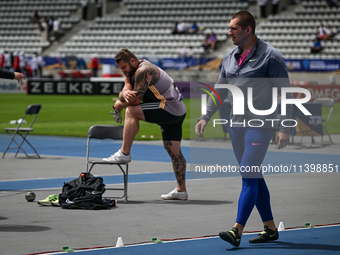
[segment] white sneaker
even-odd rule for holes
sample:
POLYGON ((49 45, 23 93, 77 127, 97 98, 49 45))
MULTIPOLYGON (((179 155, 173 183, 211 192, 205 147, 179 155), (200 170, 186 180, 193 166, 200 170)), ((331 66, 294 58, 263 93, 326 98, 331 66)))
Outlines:
POLYGON ((188 198, 188 194, 185 190, 185 192, 179 192, 176 187, 174 190, 173 190, 167 194, 165 194, 161 195, 161 198, 165 200, 187 200, 188 198))
POLYGON ((131 155, 124 155, 121 151, 120 149, 119 151, 107 158, 103 158, 102 161, 106 162, 117 163, 126 163, 131 162, 131 155))
POLYGON ((121 112, 118 111, 114 109, 114 112, 110 111, 110 114, 113 115, 114 120, 118 123, 121 124, 122 122, 122 117, 121 112))

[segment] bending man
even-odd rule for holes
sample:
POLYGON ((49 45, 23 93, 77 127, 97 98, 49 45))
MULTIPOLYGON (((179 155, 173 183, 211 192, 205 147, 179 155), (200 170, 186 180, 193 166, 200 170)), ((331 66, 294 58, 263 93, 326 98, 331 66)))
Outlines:
POLYGON ((129 50, 124 48, 116 54, 115 61, 125 76, 125 85, 119 95, 119 100, 117 100, 113 107, 115 111, 115 117, 119 116, 121 111, 126 107, 123 137, 123 142, 120 150, 108 158, 104 158, 103 161, 110 162, 130 162, 131 158, 130 151, 133 141, 139 130, 139 121, 144 121, 157 124, 161 127, 163 142, 164 147, 170 156, 177 182, 177 187, 172 191, 167 194, 161 196, 162 199, 169 200, 187 200, 188 196, 185 183, 186 161, 181 151, 182 126, 186 113, 186 108, 182 99, 184 99, 170 76, 165 73, 164 71, 148 61, 139 59, 129 50))

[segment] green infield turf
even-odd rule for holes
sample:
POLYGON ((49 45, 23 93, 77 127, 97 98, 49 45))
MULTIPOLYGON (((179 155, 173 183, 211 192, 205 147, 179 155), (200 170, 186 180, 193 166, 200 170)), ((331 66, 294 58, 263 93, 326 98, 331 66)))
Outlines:
MULTIPOLYGON (((89 127, 93 125, 120 125, 113 120, 110 112, 114 103, 111 96, 102 96, 56 95, 34 95, 12 94, 0 94, 0 132, 5 133, 4 128, 15 126, 8 123, 12 120, 16 120, 22 117, 27 106, 31 104, 41 104, 42 108, 34 125, 34 132, 31 134, 42 135, 69 136, 86 137, 89 127)), ((161 139, 161 134, 159 126, 144 122, 140 122, 140 131, 135 139, 150 139, 151 135, 154 139, 161 139)), ((189 131, 190 127, 189 118, 189 111, 183 126, 184 130, 183 135, 184 139, 189 139, 189 131)), ((184 101, 189 109, 189 99, 184 101)))
MULTIPOLYGON (((93 125, 118 125, 109 113, 113 104, 112 99, 113 96, 101 96, 41 95, 7 94, 0 94, 0 132, 5 133, 4 128, 15 126, 8 123, 12 120, 16 120, 22 117, 27 106, 31 104, 41 104, 42 108, 34 127, 34 134, 41 135, 69 136, 86 137, 88 128, 93 125)), ((190 99, 184 99, 188 112, 183 125, 183 139, 190 139, 190 132, 192 137, 195 137, 193 128, 197 121, 197 119, 200 115, 200 99, 193 99, 190 104, 190 99), (192 118, 190 122, 190 115, 192 118)), ((157 125, 143 122, 140 122, 140 131, 135 139, 161 139, 161 134, 160 129, 157 125)), ((328 129, 330 133, 340 133, 339 125, 340 123, 340 103, 336 103, 331 118, 328 129)), ((214 138, 224 138, 222 127, 210 132, 205 133, 205 137, 214 138)), ((327 109, 323 109, 323 117, 326 117, 328 113, 327 109)), ((217 112, 214 118, 219 118, 217 112)))

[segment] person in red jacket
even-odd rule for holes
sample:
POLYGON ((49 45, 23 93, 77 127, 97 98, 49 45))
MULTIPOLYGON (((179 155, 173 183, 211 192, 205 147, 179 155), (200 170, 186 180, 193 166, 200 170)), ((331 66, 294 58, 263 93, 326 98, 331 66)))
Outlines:
POLYGON ((91 77, 97 77, 98 73, 99 61, 97 55, 98 54, 93 54, 91 60, 91 67, 92 71, 91 73, 91 77))
POLYGON ((4 62, 5 62, 4 52, 2 49, 0 52, 0 69, 3 69, 4 62))
POLYGON ((14 59, 13 60, 13 68, 15 72, 21 72, 20 63, 20 61, 19 56, 17 52, 14 52, 13 55, 14 59))

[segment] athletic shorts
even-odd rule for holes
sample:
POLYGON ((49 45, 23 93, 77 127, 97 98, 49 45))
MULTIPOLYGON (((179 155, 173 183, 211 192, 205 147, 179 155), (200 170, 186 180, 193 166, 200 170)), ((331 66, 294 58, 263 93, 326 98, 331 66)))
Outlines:
POLYGON ((171 114, 163 109, 159 108, 148 109, 147 105, 142 103, 141 106, 145 117, 145 121, 150 123, 154 123, 159 125, 161 129, 163 142, 164 141, 181 141, 182 137, 182 124, 185 118, 186 114, 185 114, 181 116, 176 116, 171 114))

